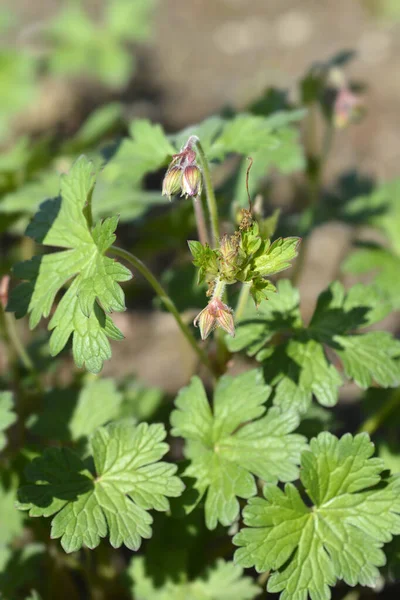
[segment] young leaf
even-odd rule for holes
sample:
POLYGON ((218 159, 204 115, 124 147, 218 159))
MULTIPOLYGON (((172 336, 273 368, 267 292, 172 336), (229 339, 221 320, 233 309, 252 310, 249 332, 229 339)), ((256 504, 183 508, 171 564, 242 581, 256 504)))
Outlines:
POLYGON ((234 543, 240 547, 235 554, 235 562, 244 567, 254 566, 258 572, 273 571, 268 581, 267 590, 272 593, 282 592, 281 600, 306 600, 308 594, 312 599, 329 600, 331 596, 329 586, 333 586, 339 578, 351 586, 360 584, 373 587, 379 575, 378 567, 385 565, 385 556, 381 548, 383 544, 390 541, 395 534, 400 534, 400 480, 381 481, 384 463, 379 458, 371 458, 374 448, 367 434, 360 434, 354 437, 348 434, 339 439, 326 431, 310 442, 310 449, 301 454, 301 481, 313 505, 311 509, 304 503, 300 494, 293 484, 286 484, 284 492, 274 485, 265 485, 264 498, 251 498, 243 512, 246 527, 234 537, 234 543))
POLYGON ((35 257, 29 261, 18 263, 15 267, 16 276, 27 281, 13 290, 7 310, 15 312, 18 318, 30 312, 30 328, 36 327, 42 317, 49 317, 57 292, 70 280, 74 279, 58 305, 49 324, 49 329, 54 330, 50 339, 50 351, 53 356, 60 353, 72 334, 74 359, 78 367, 85 367, 95 373, 100 372, 104 360, 112 356, 108 339, 121 339, 122 335, 106 313, 125 310, 124 294, 118 283, 131 279, 131 272, 113 259, 106 257, 105 253, 114 241, 118 217, 112 217, 97 223, 92 230, 85 215, 95 183, 92 173, 92 165, 84 156, 74 163, 69 174, 61 177, 61 197, 44 202, 25 232, 36 241, 51 246, 66 248, 62 251, 35 257))
POLYGON ((342 378, 335 361, 332 365, 325 351, 328 346, 337 356, 347 377, 364 390, 374 381, 383 387, 396 387, 400 382, 400 343, 388 332, 361 332, 363 328, 382 319, 391 307, 374 286, 356 285, 346 293, 342 285, 337 281, 320 295, 314 314, 308 327, 303 326, 299 309, 299 298, 297 290, 293 289, 289 281, 279 280, 278 285, 278 294, 269 296, 268 302, 263 302, 257 311, 249 305, 244 316, 237 324, 235 339, 227 339, 228 348, 233 352, 245 349, 247 353, 263 363, 265 380, 275 387, 273 402, 285 410, 291 407, 304 413, 309 406, 313 395, 323 406, 331 406, 337 403, 338 390, 342 383, 342 378), (276 334, 280 335, 280 343, 273 345, 268 344, 276 334))
POLYGON ((199 577, 189 582, 182 581, 178 583, 169 580, 161 587, 156 586, 150 577, 146 574, 144 557, 138 557, 133 559, 129 568, 129 574, 133 582, 133 591, 137 600, 175 600, 179 597, 183 600, 228 600, 232 599, 239 600, 251 600, 260 594, 260 588, 254 584, 251 578, 243 576, 243 569, 231 562, 227 562, 222 559, 218 559, 213 567, 208 569, 203 577, 199 577))
POLYGON ((168 450, 168 445, 162 441, 166 438, 165 427, 160 424, 150 425, 143 423, 136 427, 119 424, 98 429, 90 439, 96 476, 91 474, 80 459, 69 449, 52 448, 45 451, 42 457, 35 458, 27 467, 27 477, 32 483, 19 489, 18 509, 29 510, 29 515, 33 517, 56 515, 52 518, 51 538, 61 538, 61 544, 66 552, 76 551, 84 545, 94 549, 108 533, 111 545, 116 549, 123 544, 133 550, 138 550, 142 538, 150 538, 152 518, 148 511, 152 509, 165 512, 169 507, 168 497, 175 497, 181 494, 184 485, 174 474, 178 468, 174 465, 159 461, 168 450))
POLYGON ((13 410, 14 405, 12 396, 11 392, 0 392, 0 450, 4 449, 6 445, 6 436, 4 432, 17 420, 17 416, 13 410))
POLYGON ((185 455, 191 462, 183 474, 196 479, 195 486, 201 497, 207 492, 205 504, 205 515, 207 527, 212 530, 220 523, 228 527, 239 514, 238 497, 248 498, 256 494, 257 490, 254 475, 270 482, 294 480, 297 476, 300 453, 305 448, 305 438, 292 433, 299 424, 298 414, 290 411, 283 413, 276 407, 266 412, 264 404, 270 393, 270 387, 265 385, 259 371, 253 370, 233 378, 226 375, 219 380, 214 394, 214 410, 210 408, 204 388, 199 378, 193 377, 189 386, 180 391, 175 403, 177 408, 171 415, 172 434, 186 439, 185 455))

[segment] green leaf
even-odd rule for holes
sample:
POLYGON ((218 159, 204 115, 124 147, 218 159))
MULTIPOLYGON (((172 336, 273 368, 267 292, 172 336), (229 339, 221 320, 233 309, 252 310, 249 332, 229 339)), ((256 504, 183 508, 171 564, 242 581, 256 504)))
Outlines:
POLYGON ((291 267, 291 262, 297 255, 297 251, 300 240, 298 237, 290 237, 286 238, 280 238, 276 240, 271 244, 266 252, 265 251, 257 256, 254 261, 255 268, 260 276, 264 277, 276 274, 291 267))
POLYGON ((209 161, 220 157, 218 150, 214 151, 214 143, 218 135, 222 129, 226 121, 220 117, 216 116, 212 116, 204 120, 199 124, 191 125, 170 137, 171 140, 178 150, 186 144, 190 136, 194 135, 199 138, 209 161))
POLYGON ((131 279, 131 272, 113 259, 106 257, 105 253, 114 241, 118 217, 112 217, 98 223, 91 229, 86 217, 87 206, 90 201, 94 183, 91 164, 84 156, 74 163, 69 174, 61 177, 61 197, 44 203, 25 232, 36 241, 51 246, 67 248, 63 251, 39 256, 16 265, 14 271, 16 276, 26 281, 12 291, 7 309, 15 313, 18 318, 30 312, 30 328, 36 327, 42 317, 49 317, 57 293, 68 281, 72 281, 53 314, 48 327, 53 331, 50 340, 50 351, 53 357, 63 349, 72 334, 73 340, 73 356, 78 367, 85 367, 96 374, 101 370, 104 360, 112 356, 108 338, 120 340, 123 336, 106 313, 125 310, 124 294, 118 283, 131 279))
POLYGON ((300 296, 298 290, 294 288, 289 280, 278 280, 277 287, 277 293, 270 294, 267 301, 261 303, 259 307, 255 308, 253 302, 248 302, 244 317, 238 321, 235 338, 226 339, 230 351, 235 352, 245 349, 250 356, 256 355, 275 334, 283 330, 287 330, 291 331, 302 327, 302 321, 299 308, 300 300, 300 296))
POLYGON ((3 450, 7 443, 6 436, 4 432, 17 420, 17 416, 13 410, 14 406, 13 398, 11 392, 0 392, 0 450, 3 450))
POLYGON ((21 49, 7 48, 4 47, 0 49, 0 77, 1 83, 0 112, 0 140, 4 141, 3 139, 9 134, 11 121, 18 112, 26 108, 28 104, 34 100, 37 94, 36 79, 37 60, 31 55, 21 49))
POLYGON ((60 389, 54 389, 44 395, 42 411, 30 418, 29 427, 33 434, 42 437, 59 441, 77 441, 88 437, 99 427, 119 417, 123 399, 122 395, 117 389, 113 379, 100 379, 87 382, 82 388, 80 392, 72 388, 60 389))
POLYGON ((259 595, 260 589, 255 585, 250 577, 243 576, 243 570, 231 562, 227 562, 222 559, 218 559, 213 567, 208 569, 203 577, 199 577, 189 582, 183 582, 177 583, 170 580, 161 588, 155 585, 151 578, 146 574, 145 563, 143 557, 133 558, 128 572, 133 582, 133 592, 137 600, 232 600, 250 600, 259 595))
POLYGON ((193 263, 198 269, 198 284, 207 281, 211 281, 217 277, 219 269, 218 256, 216 251, 210 248, 208 244, 203 245, 199 242, 190 240, 188 243, 189 249, 193 257, 193 263))
POLYGON ((133 54, 126 46, 126 41, 141 41, 147 37, 149 33, 150 18, 154 2, 139 0, 128 2, 124 0, 111 0, 105 6, 104 13, 99 21, 92 20, 80 4, 75 2, 67 5, 47 27, 47 36, 52 42, 52 51, 48 58, 48 67, 51 72, 57 75, 84 75, 94 78, 98 78, 102 83, 115 88, 119 88, 127 84, 134 71, 135 63, 133 54))
POLYGON ((41 543, 26 543, 20 548, 13 551, 10 555, 4 569, 0 573, 0 592, 2 599, 7 600, 24 597, 26 590, 32 587, 39 587, 43 582, 43 565, 47 554, 45 545, 41 543))
POLYGON ((344 213, 344 217, 370 224, 380 229, 384 233, 391 243, 394 254, 400 257, 400 244, 398 232, 400 225, 400 178, 397 178, 380 186, 370 194, 365 196, 360 196, 347 203, 344 213))
POLYGON ((342 378, 334 366, 328 363, 322 346, 313 339, 303 343, 294 339, 280 347, 274 352, 260 352, 258 358, 265 362, 264 377, 275 386, 275 393, 273 399, 275 405, 280 406, 282 410, 297 408, 303 415, 310 407, 313 395, 322 406, 330 407, 336 404, 338 397, 338 390, 342 383, 342 378))
POLYGON ((26 599, 27 600, 41 600, 41 597, 36 590, 32 590, 30 594, 26 599))
POLYGON ((400 257, 396 255, 389 250, 378 247, 373 247, 369 248, 361 248, 356 250, 347 257, 342 265, 342 269, 345 273, 360 274, 373 272, 375 276, 374 281, 377 287, 381 289, 383 294, 387 297, 390 304, 394 310, 400 310, 400 281, 398 274, 400 271, 400 257))
POLYGON ((27 477, 32 484, 20 488, 18 508, 29 511, 29 515, 34 517, 55 515, 52 521, 51 538, 61 538, 61 544, 66 552, 76 551, 84 545, 94 549, 108 533, 111 545, 116 549, 123 544, 133 550, 138 550, 142 538, 150 538, 152 518, 148 511, 152 509, 165 512, 169 507, 168 497, 180 496, 183 488, 182 482, 175 476, 177 466, 159 461, 168 450, 168 445, 162 442, 166 436, 165 427, 159 424, 149 425, 143 423, 138 426, 119 424, 98 429, 91 438, 91 446, 96 475, 91 474, 80 459, 71 450, 54 448, 46 450, 42 456, 34 459, 27 468, 27 477))
POLYGON ((82 390, 79 396, 77 404, 69 424, 72 439, 77 440, 82 437, 87 437, 99 427, 117 418, 122 401, 122 395, 117 390, 114 380, 110 379, 102 379, 87 384, 82 390))
POLYGON ((162 402, 164 394, 160 388, 154 387, 148 387, 135 380, 128 380, 123 389, 123 399, 120 407, 118 417, 124 419, 131 419, 135 421, 149 420, 153 417, 159 408, 162 402))
POLYGON ((281 148, 281 141, 275 133, 276 128, 282 126, 284 118, 281 123, 273 117, 261 117, 243 113, 237 115, 231 120, 227 121, 220 136, 216 139, 214 153, 218 147, 218 151, 225 154, 229 152, 233 152, 246 155, 262 149, 269 149, 270 153, 281 148))
POLYGON ((305 445, 304 437, 292 433, 299 424, 298 414, 290 411, 283 413, 276 407, 266 412, 264 404, 270 393, 270 388, 263 383, 260 371, 254 370, 234 378, 225 376, 220 379, 215 390, 213 412, 208 402, 204 388, 199 378, 194 377, 189 386, 180 391, 175 403, 177 408, 171 415, 172 434, 186 439, 185 455, 191 462, 183 475, 197 479, 195 486, 202 497, 207 491, 205 503, 206 524, 209 529, 214 529, 218 522, 227 527, 235 520, 239 512, 238 497, 248 498, 256 494, 257 490, 254 475, 266 481, 291 481, 297 477, 299 456, 305 445))
POLYGON ((299 309, 299 296, 297 290, 293 289, 289 281, 279 280, 278 293, 268 296, 267 302, 262 302, 257 311, 249 305, 236 327, 236 338, 226 340, 230 351, 245 350, 251 356, 255 356, 264 366, 264 377, 274 388, 273 402, 284 410, 291 407, 303 413, 308 409, 313 396, 324 406, 333 406, 337 401, 339 388, 343 383, 340 364, 346 376, 363 389, 375 382, 383 387, 396 387, 400 382, 400 343, 389 333, 376 331, 364 333, 362 329, 380 320, 389 313, 390 305, 377 288, 372 286, 356 285, 347 292, 339 282, 335 282, 319 296, 314 314, 308 327, 303 325, 299 309), (337 355, 341 364, 325 351, 327 346, 337 355), (273 338, 278 341, 271 345, 273 338))
POLYGON ((267 590, 272 593, 282 592, 281 600, 306 600, 308 594, 312 599, 329 600, 331 596, 329 586, 334 586, 339 579, 351 586, 359 584, 373 587, 379 575, 378 567, 385 565, 385 556, 380 547, 391 540, 393 535, 400 534, 400 480, 381 481, 384 463, 379 458, 371 458, 374 448, 367 434, 353 436, 346 434, 340 439, 325 431, 311 441, 310 448, 301 455, 301 482, 314 505, 309 509, 294 485, 286 484, 284 492, 274 485, 265 485, 264 498, 251 498, 243 512, 245 527, 232 540, 239 548, 235 554, 235 562, 244 567, 254 566, 258 572, 273 571, 268 581, 267 590))
POLYGON ((71 154, 78 153, 96 144, 106 135, 113 131, 122 118, 122 105, 116 101, 108 104, 101 106, 92 112, 75 135, 64 143, 61 149, 61 153, 71 154))
POLYGON ((365 389, 371 386, 374 381, 379 385, 383 387, 397 387, 400 382, 400 367, 398 359, 400 356, 400 341, 393 338, 389 332, 380 331, 354 336, 335 336, 335 341, 340 345, 340 349, 337 349, 337 353, 341 360, 347 377, 354 380, 360 388, 365 389))
POLYGON ((169 141, 160 125, 155 125, 144 119, 140 119, 132 122, 130 129, 130 137, 123 140, 118 150, 111 161, 105 166, 102 176, 105 181, 113 182, 122 177, 125 182, 129 182, 132 185, 138 185, 146 174, 150 172, 154 172, 167 163, 168 159, 175 153, 175 149, 169 141))
POLYGON ((23 515, 15 510, 16 490, 15 481, 12 481, 10 485, 6 487, 1 481, 0 484, 0 513, 2 516, 2 521, 0 531, 0 570, 1 572, 11 554, 10 544, 14 539, 17 536, 21 535, 23 531, 23 515))
MULTIPOLYGON (((253 160, 249 180, 249 193, 253 197, 259 189, 260 183, 269 173, 272 168, 275 168, 281 172, 287 174, 299 171, 303 171, 305 167, 305 161, 303 148, 299 142, 299 134, 293 127, 281 127, 275 131, 274 135, 279 145, 271 148, 267 146, 250 153, 253 160)), ((249 164, 246 158, 241 164, 235 188, 235 198, 241 207, 246 207, 248 200, 246 182, 247 171, 249 164)))

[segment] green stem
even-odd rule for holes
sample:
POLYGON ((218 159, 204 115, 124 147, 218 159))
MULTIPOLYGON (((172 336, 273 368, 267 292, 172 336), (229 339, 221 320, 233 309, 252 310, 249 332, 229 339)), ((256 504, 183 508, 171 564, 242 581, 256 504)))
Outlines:
POLYGON ((0 310, 1 311, 3 318, 5 339, 8 346, 14 349, 15 353, 18 357, 25 368, 32 376, 39 391, 43 390, 40 379, 33 362, 20 339, 16 326, 15 317, 10 313, 5 312, 4 308, 1 305, 0 310))
POLYGON ((198 153, 199 162, 203 175, 204 184, 206 193, 207 202, 210 218, 213 243, 214 247, 218 245, 220 237, 219 228, 219 221, 217 204, 210 172, 209 164, 202 146, 199 139, 193 135, 193 142, 196 146, 198 153))
POLYGON ((364 421, 359 429, 359 432, 365 432, 372 436, 380 427, 383 423, 388 417, 400 404, 400 388, 394 390, 387 400, 374 415, 364 421))
POLYGON ((183 320, 179 312, 174 303, 157 279, 141 260, 129 252, 116 246, 111 246, 110 251, 117 256, 125 260, 141 273, 152 287, 169 312, 173 315, 181 331, 198 356, 202 363, 214 374, 214 370, 206 352, 199 346, 195 338, 191 332, 188 326, 183 320))
POLYGON ((239 320, 243 314, 247 304, 250 293, 250 284, 246 283, 243 283, 240 292, 235 311, 235 320, 239 320))
POLYGON ((199 241, 204 245, 209 243, 209 241, 206 223, 204 213, 202 201, 200 196, 195 196, 197 197, 193 197, 193 205, 196 222, 199 241))
POLYGON ((9 313, 5 313, 5 322, 8 336, 11 343, 16 353, 17 354, 26 370, 32 373, 35 373, 35 368, 31 359, 25 349, 20 339, 16 328, 15 321, 14 317, 9 313))

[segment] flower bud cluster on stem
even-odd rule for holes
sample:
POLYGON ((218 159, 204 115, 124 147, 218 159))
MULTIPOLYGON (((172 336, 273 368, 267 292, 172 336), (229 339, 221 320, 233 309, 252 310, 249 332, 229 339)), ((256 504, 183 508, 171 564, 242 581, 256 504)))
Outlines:
POLYGON ((206 307, 195 319, 194 324, 199 326, 203 340, 217 327, 224 329, 227 333, 233 336, 235 332, 233 312, 231 308, 222 301, 225 286, 239 282, 246 286, 246 292, 250 293, 256 305, 268 297, 269 293, 276 291, 274 285, 268 280, 269 276, 285 270, 291 266, 291 260, 296 257, 299 242, 299 238, 281 238, 272 242, 261 233, 258 223, 254 220, 250 210, 242 210, 242 218, 237 231, 231 236, 226 235, 220 240, 217 248, 213 249, 196 241, 189 241, 189 247, 193 257, 193 264, 198 267, 198 281, 207 283, 209 288, 207 294, 211 299, 206 307))

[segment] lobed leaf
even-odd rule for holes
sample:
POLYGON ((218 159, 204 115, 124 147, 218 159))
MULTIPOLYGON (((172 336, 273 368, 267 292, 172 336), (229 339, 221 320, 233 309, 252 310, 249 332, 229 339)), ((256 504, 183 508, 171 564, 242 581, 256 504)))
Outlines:
POLYGON ((166 438, 165 427, 160 424, 149 425, 143 423, 137 426, 118 424, 97 429, 90 441, 96 473, 95 477, 88 471, 84 462, 69 449, 50 448, 28 465, 27 478, 32 483, 19 489, 18 508, 29 511, 31 517, 52 516, 51 538, 61 538, 61 544, 66 552, 76 551, 84 545, 91 549, 97 547, 103 537, 109 536, 111 545, 116 549, 123 544, 132 550, 138 550, 142 538, 150 538, 152 518, 148 511, 152 509, 165 512, 169 507, 168 497, 180 496, 184 484, 174 475, 177 469, 175 465, 159 461, 168 450, 168 445, 162 441, 166 438))
POLYGON ((118 282, 130 280, 132 274, 127 268, 104 254, 115 240, 115 231, 118 221, 117 217, 108 218, 91 228, 86 213, 95 183, 91 164, 84 156, 75 162, 68 175, 61 176, 61 197, 44 202, 27 229, 27 235, 47 246, 66 248, 62 251, 35 257, 29 261, 18 263, 15 268, 16 276, 26 281, 12 291, 7 310, 15 312, 18 318, 30 312, 30 328, 36 327, 42 317, 49 317, 57 293, 67 282, 72 281, 57 307, 48 326, 53 332, 50 339, 50 351, 53 356, 59 353, 72 335, 74 359, 78 367, 85 367, 95 373, 100 371, 104 361, 112 355, 108 339, 122 339, 122 334, 115 326, 107 313, 125 310, 124 294, 118 282))
POLYGON ((280 280, 278 284, 278 294, 269 296, 256 312, 250 305, 237 325, 235 338, 226 340, 230 351, 244 350, 263 364, 265 378, 274 388, 273 403, 283 409, 293 408, 304 414, 310 405, 313 395, 323 407, 336 405, 339 389, 343 382, 340 365, 345 375, 363 389, 375 382, 383 387, 396 387, 400 382, 400 343, 387 332, 362 332, 364 328, 380 320, 387 315, 391 306, 376 287, 357 284, 346 293, 340 282, 335 282, 319 296, 315 311, 308 327, 303 325, 299 309, 299 294, 288 281, 280 280), (278 341, 276 345, 269 345, 274 335, 278 341), (333 351, 338 358, 333 358, 333 351))
POLYGON ((226 375, 220 379, 215 390, 213 411, 209 405, 202 382, 195 376, 189 386, 180 391, 175 403, 177 408, 171 415, 172 435, 181 436, 186 440, 185 455, 191 461, 183 475, 195 479, 200 498, 206 493, 205 508, 206 525, 213 530, 219 522, 227 527, 235 520, 239 512, 238 497, 248 498, 256 494, 257 490, 254 475, 266 481, 291 481, 297 477, 299 456, 305 445, 305 440, 302 436, 292 433, 299 424, 298 414, 291 411, 282 412, 277 407, 266 410, 264 405, 270 393, 270 388, 265 385, 260 372, 254 370, 233 378, 226 375))
POLYGON ((133 591, 137 600, 173 600, 177 599, 188 600, 229 600, 233 598, 237 600, 251 600, 259 594, 260 590, 253 582, 250 577, 243 576, 243 570, 231 562, 227 562, 222 559, 218 559, 213 567, 208 569, 204 575, 188 582, 176 582, 169 580, 161 587, 156 586, 152 579, 146 574, 144 557, 133 558, 129 569, 129 573, 133 582, 133 591))
POLYGON ((234 543, 240 547, 235 554, 235 562, 244 567, 255 566, 258 572, 273 571, 268 581, 267 590, 272 593, 281 592, 281 600, 306 600, 308 595, 314 600, 329 600, 331 596, 330 589, 340 578, 351 586, 358 584, 373 587, 379 575, 378 568, 386 562, 381 546, 391 540, 393 535, 400 533, 400 522, 399 479, 384 481, 381 477, 384 466, 380 459, 372 458, 374 447, 367 434, 360 434, 354 437, 347 433, 340 439, 325 431, 311 441, 309 450, 303 452, 301 462, 301 482, 314 505, 310 508, 305 504, 298 490, 290 483, 286 484, 284 492, 271 484, 265 485, 264 498, 251 498, 243 512, 246 527, 234 537, 234 543))

